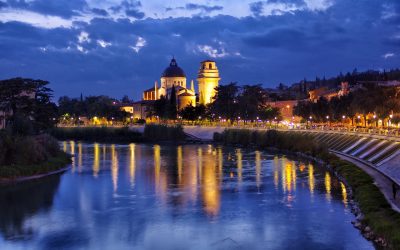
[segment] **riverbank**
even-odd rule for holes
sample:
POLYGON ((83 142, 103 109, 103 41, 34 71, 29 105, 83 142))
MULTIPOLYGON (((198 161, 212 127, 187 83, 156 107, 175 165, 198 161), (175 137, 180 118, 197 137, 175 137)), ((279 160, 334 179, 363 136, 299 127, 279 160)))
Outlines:
POLYGON ((160 141, 183 141, 187 138, 181 126, 176 126, 158 125, 146 124, 142 132, 135 128, 123 127, 63 127, 53 128, 50 132, 50 134, 59 140, 74 140, 90 142, 115 143, 136 143, 160 141))
POLYGON ((367 239, 372 240, 377 244, 388 249, 396 249, 400 244, 400 214, 393 210, 388 202, 375 184, 373 178, 352 163, 341 159, 328 151, 328 148, 320 143, 316 142, 314 138, 308 135, 291 132, 281 132, 272 130, 268 131, 256 131, 236 129, 230 129, 220 133, 215 133, 214 138, 216 142, 227 144, 235 144, 245 146, 254 146, 262 148, 274 147, 281 150, 287 150, 293 152, 298 152, 323 161, 334 172, 343 179, 352 192, 356 207, 353 211, 357 217, 358 222, 354 225, 361 230, 367 239))
POLYGON ((71 163, 71 156, 63 152, 59 152, 56 156, 50 158, 46 161, 41 163, 36 164, 18 165, 12 165, 0 166, 0 184, 7 184, 25 181, 28 180, 36 179, 53 174, 59 173, 64 171, 68 169, 68 164, 71 163))

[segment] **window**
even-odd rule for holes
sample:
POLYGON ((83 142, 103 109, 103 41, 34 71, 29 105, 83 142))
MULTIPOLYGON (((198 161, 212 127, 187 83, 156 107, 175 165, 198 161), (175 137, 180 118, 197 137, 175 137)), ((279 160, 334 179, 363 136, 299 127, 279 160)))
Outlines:
POLYGON ((212 69, 212 63, 209 64, 209 69, 212 69))

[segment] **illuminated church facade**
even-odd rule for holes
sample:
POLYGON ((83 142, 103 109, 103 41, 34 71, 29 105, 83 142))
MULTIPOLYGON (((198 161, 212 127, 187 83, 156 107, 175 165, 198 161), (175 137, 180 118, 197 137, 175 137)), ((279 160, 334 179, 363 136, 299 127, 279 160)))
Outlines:
POLYGON ((153 87, 144 91, 143 96, 143 101, 152 101, 160 99, 164 95, 168 100, 171 96, 172 89, 175 88, 175 92, 177 100, 176 101, 179 110, 184 108, 189 105, 196 106, 196 103, 206 105, 212 102, 215 94, 215 88, 218 87, 220 78, 218 69, 215 61, 207 60, 200 63, 200 66, 197 79, 199 92, 196 99, 196 93, 193 80, 190 81, 190 86, 187 86, 187 78, 183 69, 179 67, 175 58, 172 58, 170 64, 163 72, 160 80, 160 84, 156 81, 153 87))

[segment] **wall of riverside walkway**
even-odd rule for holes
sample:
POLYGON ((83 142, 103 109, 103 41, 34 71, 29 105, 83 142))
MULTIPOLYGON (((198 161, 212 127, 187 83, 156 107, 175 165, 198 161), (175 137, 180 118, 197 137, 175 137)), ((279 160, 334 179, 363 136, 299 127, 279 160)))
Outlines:
MULTIPOLYGON (((340 154, 344 155, 357 160, 385 175, 386 177, 400 185, 400 138, 396 136, 392 136, 364 133, 322 130, 293 130, 277 129, 282 132, 289 131, 296 132, 310 135, 328 146, 331 151, 340 154)), ((220 133, 226 128, 220 127, 184 126, 184 131, 188 134, 207 141, 212 140, 214 132, 218 132, 220 133)), ((266 130, 259 128, 251 128, 257 130, 266 130)))

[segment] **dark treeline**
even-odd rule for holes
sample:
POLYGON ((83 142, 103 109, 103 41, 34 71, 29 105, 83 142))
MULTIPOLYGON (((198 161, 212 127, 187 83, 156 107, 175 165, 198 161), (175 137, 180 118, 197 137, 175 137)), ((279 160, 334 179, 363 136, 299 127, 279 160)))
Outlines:
MULTIPOLYGON (((95 117, 104 117, 110 120, 113 118, 117 120, 122 120, 130 115, 125 112, 120 110, 119 105, 120 101, 116 99, 106 96, 102 95, 100 96, 92 96, 76 98, 72 98, 65 96, 59 98, 58 103, 58 110, 59 116, 67 116, 64 118, 71 118, 86 117, 90 118, 95 117)), ((125 97, 120 102, 130 102, 129 98, 125 97)))
MULTIPOLYGON (((311 119, 316 122, 341 121, 344 119, 351 118, 353 125, 359 115, 363 119, 365 127, 369 124, 376 125, 377 120, 386 120, 395 112, 400 109, 400 92, 398 88, 392 87, 382 87, 375 84, 364 84, 356 90, 345 96, 333 98, 329 101, 324 98, 320 98, 316 103, 305 101, 299 103, 294 110, 295 115, 302 117, 305 121, 311 119), (372 118, 367 116, 370 115, 373 114, 372 118)), ((395 114, 391 118, 392 122, 396 122, 400 121, 400 117, 395 114)))

